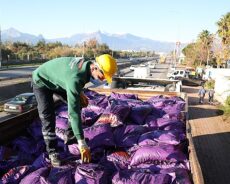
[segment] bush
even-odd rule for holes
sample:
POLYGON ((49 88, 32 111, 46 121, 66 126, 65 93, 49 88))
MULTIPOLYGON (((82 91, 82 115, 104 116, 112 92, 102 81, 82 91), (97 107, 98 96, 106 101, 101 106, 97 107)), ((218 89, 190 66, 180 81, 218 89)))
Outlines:
POLYGON ((224 121, 229 121, 230 123, 230 96, 228 96, 225 102, 225 105, 220 106, 220 110, 222 111, 224 116, 223 117, 224 121))
POLYGON ((204 87, 207 89, 213 89, 215 85, 215 80, 209 80, 205 82, 204 87))
POLYGON ((225 102, 226 107, 227 106, 230 106, 230 96, 228 96, 225 102))

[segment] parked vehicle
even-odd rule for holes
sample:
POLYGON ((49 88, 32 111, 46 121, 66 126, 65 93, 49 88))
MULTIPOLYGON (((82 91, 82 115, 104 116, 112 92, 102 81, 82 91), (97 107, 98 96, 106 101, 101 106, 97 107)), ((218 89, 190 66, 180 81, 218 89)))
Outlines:
POLYGON ((148 66, 150 69, 154 69, 156 65, 156 64, 151 62, 151 63, 148 64, 148 66))
POLYGON ((146 65, 141 64, 143 65, 139 65, 141 66, 135 68, 134 71, 134 78, 140 79, 141 78, 146 78, 150 77, 150 68, 145 66, 146 65))
POLYGON ((134 70, 136 66, 135 65, 131 65, 130 68, 130 70, 134 71, 132 70, 134 70))
POLYGON ((37 102, 34 93, 25 93, 18 95, 12 99, 8 102, 4 104, 4 111, 10 113, 21 113, 29 110, 37 106, 37 102))
POLYGON ((167 77, 170 79, 175 79, 184 78, 188 78, 188 72, 185 70, 176 70, 171 73, 168 73, 167 77))

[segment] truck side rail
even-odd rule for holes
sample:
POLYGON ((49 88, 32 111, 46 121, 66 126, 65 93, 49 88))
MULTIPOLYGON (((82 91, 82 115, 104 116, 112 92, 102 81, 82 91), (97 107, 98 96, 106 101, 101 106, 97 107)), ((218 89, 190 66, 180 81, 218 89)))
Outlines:
POLYGON ((38 117, 38 113, 37 108, 35 108, 26 112, 10 118, 4 121, 0 122, 0 144, 6 144, 24 132, 24 131, 32 121, 35 117, 38 117))

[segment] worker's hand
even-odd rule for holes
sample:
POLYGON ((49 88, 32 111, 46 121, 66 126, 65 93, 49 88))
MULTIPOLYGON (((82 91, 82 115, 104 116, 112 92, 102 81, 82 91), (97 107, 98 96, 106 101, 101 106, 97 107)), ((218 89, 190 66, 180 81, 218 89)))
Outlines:
POLYGON ((91 162, 91 155, 90 150, 86 143, 84 139, 83 140, 79 140, 78 142, 78 146, 81 154, 81 159, 83 163, 87 163, 91 162))
POLYGON ((82 108, 89 106, 88 105, 88 99, 84 94, 82 91, 80 94, 80 103, 82 108))

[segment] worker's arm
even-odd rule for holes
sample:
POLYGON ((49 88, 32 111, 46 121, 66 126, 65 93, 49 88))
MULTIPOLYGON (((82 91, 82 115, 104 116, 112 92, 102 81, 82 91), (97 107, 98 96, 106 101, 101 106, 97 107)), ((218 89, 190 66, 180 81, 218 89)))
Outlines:
POLYGON ((76 81, 76 83, 72 84, 69 84, 68 88, 67 86, 67 92, 68 110, 69 120, 71 124, 71 126, 73 130, 74 134, 78 140, 84 139, 84 134, 83 134, 81 118, 80 109, 81 109, 80 104, 80 96, 81 90, 79 86, 76 81))
POLYGON ((84 137, 84 135, 82 127, 81 114, 80 110, 81 110, 80 100, 81 96, 80 98, 81 89, 79 83, 76 82, 75 84, 70 84, 73 86, 68 86, 67 90, 68 108, 69 119, 74 133, 78 141, 78 147, 80 151, 81 155, 81 158, 83 162, 90 162, 91 160, 91 156, 89 148, 86 143, 84 137))

